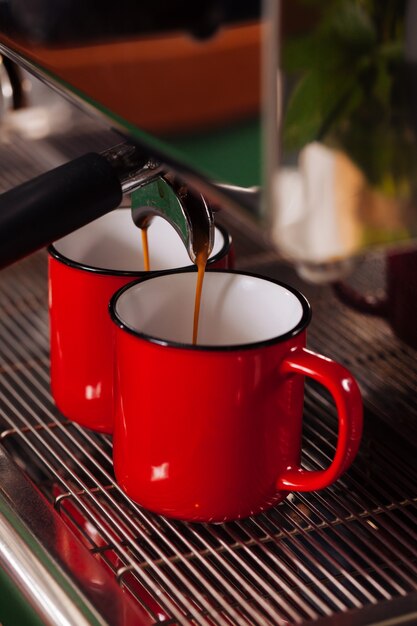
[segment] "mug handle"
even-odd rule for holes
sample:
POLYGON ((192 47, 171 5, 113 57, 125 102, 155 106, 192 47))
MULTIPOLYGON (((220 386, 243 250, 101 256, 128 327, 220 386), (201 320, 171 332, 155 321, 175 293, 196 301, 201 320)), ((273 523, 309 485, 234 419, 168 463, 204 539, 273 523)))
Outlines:
POLYGON ((337 282, 333 284, 334 292, 342 303, 347 305, 359 312, 385 318, 387 317, 388 301, 387 296, 378 297, 371 294, 362 294, 343 282, 337 282))
POLYGON ((337 408, 339 428, 337 445, 333 461, 327 469, 318 471, 311 471, 305 470, 300 467, 288 467, 284 474, 278 478, 276 485, 279 490, 292 491, 310 491, 322 489, 335 482, 344 471, 348 469, 358 451, 362 433, 363 413, 361 394, 358 385, 348 370, 338 363, 328 358, 301 347, 295 347, 283 360, 280 367, 280 372, 286 374, 299 374, 310 377, 320 383, 328 389, 334 400, 337 408))

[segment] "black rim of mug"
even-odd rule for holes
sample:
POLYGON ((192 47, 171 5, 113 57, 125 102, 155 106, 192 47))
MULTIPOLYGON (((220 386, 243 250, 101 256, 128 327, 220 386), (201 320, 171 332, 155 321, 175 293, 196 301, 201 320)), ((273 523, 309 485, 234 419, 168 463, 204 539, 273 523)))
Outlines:
MULTIPOLYGON (((145 277, 150 275, 155 276, 161 274, 168 270, 157 270, 148 272, 144 270, 121 270, 101 268, 76 261, 67 257, 58 251, 53 243, 48 246, 47 250, 50 256, 62 263, 72 268, 102 275, 121 276, 132 276, 132 278, 145 277)), ((226 257, 230 251, 232 243, 232 238, 226 228, 221 225, 216 224, 215 227, 219 230, 223 237, 223 244, 220 250, 213 256, 209 259, 208 264, 210 266, 226 257)), ((179 267, 168 271, 180 271, 189 269, 193 269, 190 262, 190 266, 179 267)))

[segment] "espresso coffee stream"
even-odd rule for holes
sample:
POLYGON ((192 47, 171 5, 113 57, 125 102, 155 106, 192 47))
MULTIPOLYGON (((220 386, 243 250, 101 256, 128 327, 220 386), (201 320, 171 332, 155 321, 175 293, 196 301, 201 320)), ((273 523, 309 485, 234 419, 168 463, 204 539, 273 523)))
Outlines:
MULTIPOLYGON (((197 278, 194 309, 193 328, 192 340, 193 346, 197 344, 199 318, 202 290, 205 272, 208 259, 209 244, 203 237, 199 237, 196 243, 197 250, 195 263, 198 269, 197 278)), ((148 228, 141 228, 142 238, 142 245, 145 271, 150 271, 150 261, 148 239, 148 228)))
POLYGON ((196 264, 198 269, 196 289, 195 298, 194 310, 193 333, 193 337, 192 341, 193 345, 197 345, 198 329, 200 308, 202 291, 203 283, 208 257, 208 244, 202 249, 200 249, 196 257, 196 264))
POLYGON ((148 228, 141 228, 142 240, 143 257, 144 261, 144 270, 146 271, 150 271, 150 259, 149 255, 148 238, 148 228))

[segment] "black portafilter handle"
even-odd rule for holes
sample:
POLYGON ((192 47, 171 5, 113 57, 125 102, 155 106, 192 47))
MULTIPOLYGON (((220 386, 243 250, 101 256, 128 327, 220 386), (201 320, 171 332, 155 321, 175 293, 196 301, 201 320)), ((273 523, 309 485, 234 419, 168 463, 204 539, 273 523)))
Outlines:
POLYGON ((134 178, 135 172, 144 173, 143 178, 151 177, 154 165, 149 166, 149 160, 137 155, 135 147, 123 144, 103 154, 90 153, 45 173, 0 195, 0 269, 53 242, 116 208, 120 205, 126 180, 134 178))

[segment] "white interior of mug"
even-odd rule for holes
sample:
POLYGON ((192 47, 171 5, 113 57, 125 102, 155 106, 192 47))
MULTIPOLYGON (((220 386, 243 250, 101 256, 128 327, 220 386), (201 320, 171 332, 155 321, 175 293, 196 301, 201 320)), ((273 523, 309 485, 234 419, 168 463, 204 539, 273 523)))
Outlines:
MULTIPOLYGON (((72 261, 81 265, 109 270, 122 271, 144 271, 144 265, 141 231, 133 223, 130 209, 118 209, 103 216, 54 243, 55 249, 61 254, 72 261)), ((155 217, 148 230, 148 238, 151 270, 173 269, 190 266, 191 262, 185 247, 178 234, 172 226, 163 218, 155 217)), ((214 245, 211 257, 220 252, 225 242, 222 234, 216 227, 214 245)))
MULTIPOLYGON (((267 341, 287 334, 297 328, 306 313, 306 306, 296 294, 283 286, 262 278, 241 274, 222 272, 207 272, 205 276, 201 306, 198 339, 198 345, 215 346, 225 346, 249 344, 267 341)), ((151 337, 174 343, 191 344, 192 340, 194 304, 197 274, 188 272, 160 276, 132 285, 119 295, 115 303, 115 312, 119 321, 132 330, 151 337)))

